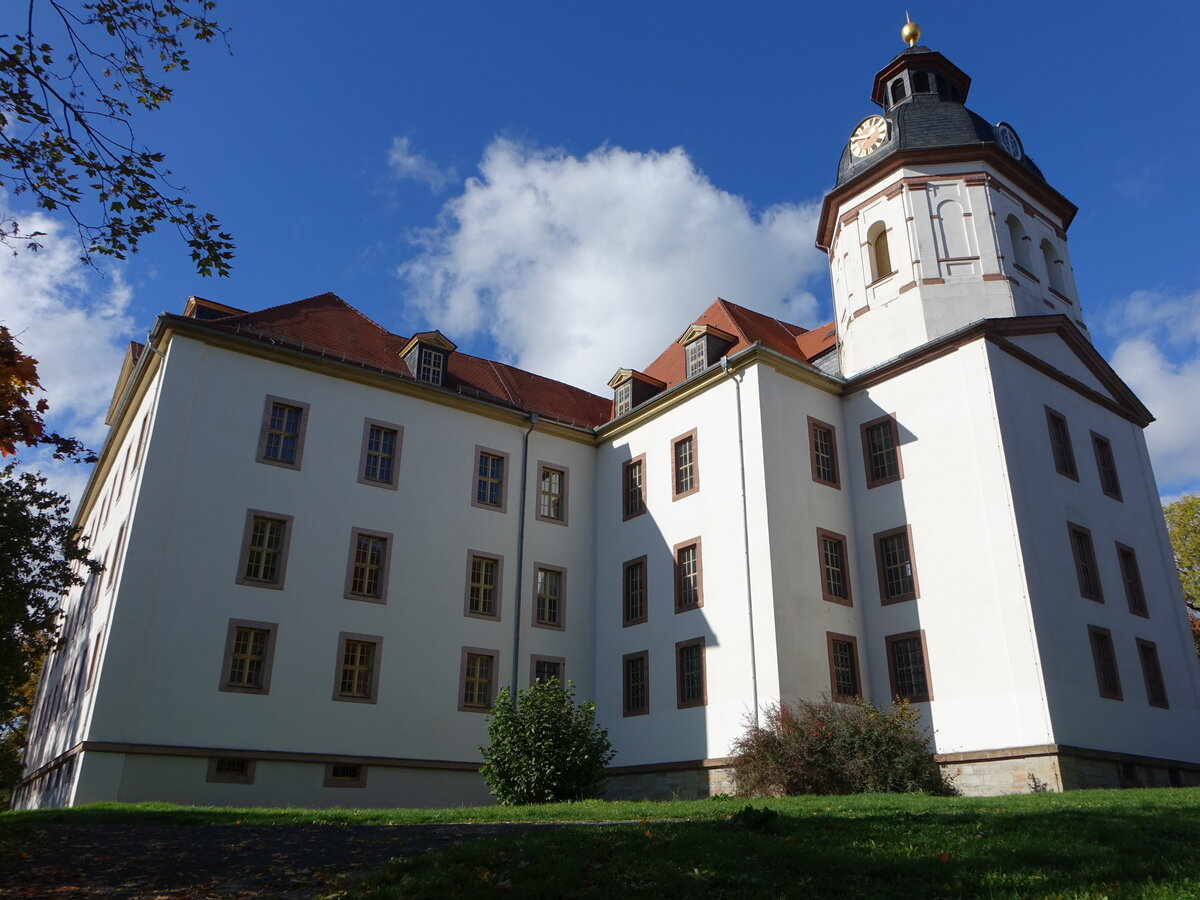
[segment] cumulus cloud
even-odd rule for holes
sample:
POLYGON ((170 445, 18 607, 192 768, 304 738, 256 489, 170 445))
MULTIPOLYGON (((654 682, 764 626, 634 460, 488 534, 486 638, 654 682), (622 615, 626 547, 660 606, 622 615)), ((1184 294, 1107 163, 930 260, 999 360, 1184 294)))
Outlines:
POLYGON ((1137 291, 1115 309, 1105 326, 1114 333, 1123 335, 1111 359, 1114 367, 1158 419, 1145 432, 1160 488, 1167 495, 1200 491, 1200 463, 1197 451, 1200 446, 1200 417, 1197 413, 1197 399, 1200 395, 1200 290, 1178 296, 1155 291, 1137 291))
MULTIPOLYGON (((45 232, 40 251, 23 250, 13 257, 5 247, 0 273, 0 321, 10 329, 23 352, 37 359, 40 380, 50 404, 47 420, 52 429, 78 438, 96 450, 102 444, 106 430, 103 421, 111 395, 113 379, 135 327, 126 311, 132 295, 116 266, 107 266, 105 278, 81 265, 75 236, 44 215, 11 209, 9 199, 0 192, 0 216, 14 216, 28 229, 45 232)), ((55 489, 78 498, 88 475, 86 467, 55 463, 36 454, 21 453, 23 459, 47 472, 55 489)))
POLYGON ((469 179, 462 194, 446 202, 436 225, 416 236, 421 251, 399 270, 408 287, 406 309, 458 341, 487 335, 503 358, 530 370, 601 393, 617 367, 643 368, 718 296, 810 328, 818 324, 821 313, 808 285, 826 279, 826 258, 813 248, 817 205, 779 204, 757 213, 741 198, 715 187, 680 147, 664 153, 601 147, 583 158, 498 138, 485 150, 478 177, 469 179))
POLYGON ((454 169, 441 169, 431 159, 415 150, 409 137, 399 136, 393 138, 388 154, 388 163, 394 175, 400 178, 412 180, 426 185, 435 193, 441 190, 456 178, 454 169))

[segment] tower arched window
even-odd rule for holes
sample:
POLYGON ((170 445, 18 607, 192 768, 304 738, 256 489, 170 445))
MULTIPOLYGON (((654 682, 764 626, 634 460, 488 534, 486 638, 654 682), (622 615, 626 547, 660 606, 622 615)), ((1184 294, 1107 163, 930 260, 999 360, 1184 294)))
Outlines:
POLYGON ((1057 253, 1051 242, 1047 239, 1043 239, 1040 245, 1051 289, 1060 294, 1065 294, 1066 289, 1062 271, 1062 263, 1057 257, 1057 253))
POLYGON ((871 281, 873 282, 893 273, 886 223, 880 221, 875 223, 868 229, 867 238, 871 271, 871 281))
POLYGON ((1032 266, 1029 256, 1028 238, 1020 221, 1015 214, 1011 214, 1005 219, 1013 252, 1013 259, 1015 264, 1027 272, 1031 272, 1032 266))
POLYGON ((893 105, 898 103, 906 97, 906 89, 903 79, 897 78, 892 84, 891 89, 893 105))
POLYGON ((931 91, 930 77, 929 72, 917 71, 912 75, 914 93, 927 93, 931 91))

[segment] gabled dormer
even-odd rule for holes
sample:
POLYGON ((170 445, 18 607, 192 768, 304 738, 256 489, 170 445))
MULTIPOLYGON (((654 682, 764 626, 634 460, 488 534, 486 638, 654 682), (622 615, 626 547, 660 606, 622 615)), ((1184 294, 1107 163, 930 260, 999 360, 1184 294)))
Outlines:
POLYGON ((613 418, 619 417, 660 392, 667 387, 665 382, 634 370, 623 368, 618 370, 608 383, 614 391, 614 403, 613 418))
POLYGON ((711 365, 717 362, 737 341, 737 337, 712 325, 695 323, 687 328, 676 342, 684 347, 686 364, 685 377, 690 378, 703 372, 711 365))
POLYGON ((243 315, 246 311, 193 295, 188 297, 183 314, 186 317, 204 320, 216 320, 238 315, 243 315))
POLYGON ((413 335, 400 352, 400 356, 405 362, 413 376, 416 380, 438 386, 445 386, 448 356, 456 349, 456 345, 438 331, 434 330, 413 335))

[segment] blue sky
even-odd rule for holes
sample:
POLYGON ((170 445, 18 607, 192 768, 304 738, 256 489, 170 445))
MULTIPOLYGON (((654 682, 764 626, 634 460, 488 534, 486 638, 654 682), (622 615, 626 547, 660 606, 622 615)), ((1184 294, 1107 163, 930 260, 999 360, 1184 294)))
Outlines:
MULTIPOLYGON (((856 123, 875 109, 868 98, 874 73, 899 52, 904 10, 888 4, 711 3, 345 2, 226 3, 217 10, 230 32, 231 55, 218 45, 196 52, 192 71, 173 77, 174 103, 136 123, 140 139, 161 151, 196 203, 218 215, 239 244, 231 279, 196 277, 182 245, 165 232, 125 265, 104 264, 104 278, 74 266, 70 234, 43 220, 52 237, 38 257, 0 258, 0 316, 40 360, 57 423, 99 445, 102 417, 126 340, 143 337, 159 311, 180 311, 189 293, 252 310, 332 290, 394 332, 438 327, 467 351, 494 356, 602 393, 617 366, 642 367, 717 295, 812 327, 832 317, 824 259, 812 248, 814 205, 831 185, 842 144, 856 123)), ((1147 434, 1164 498, 1199 489, 1200 265, 1190 116, 1200 3, 1073 4, 1016 0, 1006 4, 929 3, 909 11, 923 29, 922 43, 945 54, 974 78, 968 105, 988 120, 1010 122, 1051 183, 1080 207, 1068 244, 1094 342, 1160 418, 1147 434)), ((19 197, 0 197, 0 203, 33 221, 19 197)), ((77 492, 82 472, 61 476, 63 488, 77 492)))

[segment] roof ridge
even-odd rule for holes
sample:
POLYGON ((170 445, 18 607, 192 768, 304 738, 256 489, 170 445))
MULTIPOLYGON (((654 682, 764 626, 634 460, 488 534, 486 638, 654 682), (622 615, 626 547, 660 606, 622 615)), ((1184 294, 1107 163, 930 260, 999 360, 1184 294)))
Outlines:
POLYGON ((718 295, 713 305, 720 305, 729 320, 733 325, 741 341, 749 344, 753 343, 745 332, 732 310, 735 309, 741 309, 741 307, 726 300, 718 295))

